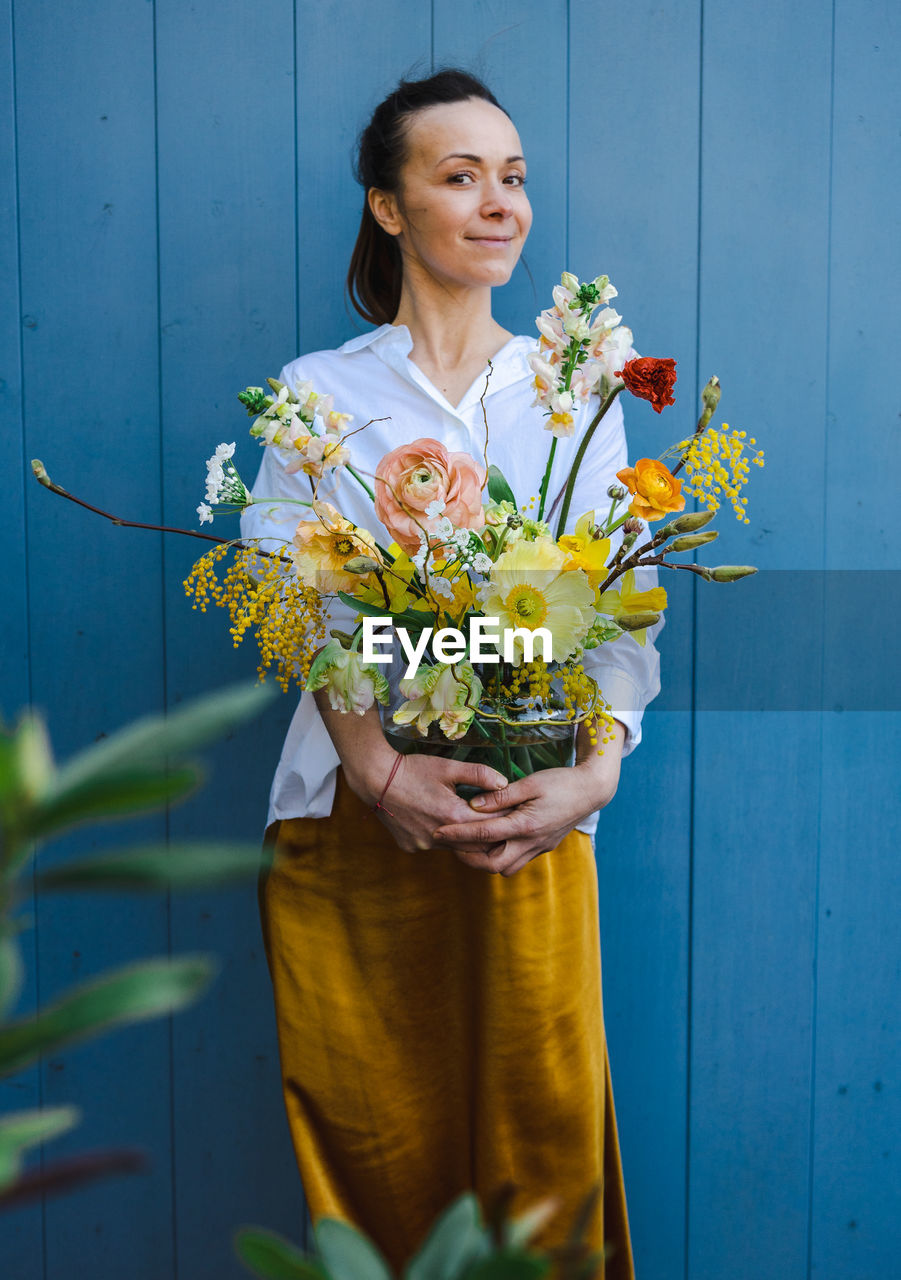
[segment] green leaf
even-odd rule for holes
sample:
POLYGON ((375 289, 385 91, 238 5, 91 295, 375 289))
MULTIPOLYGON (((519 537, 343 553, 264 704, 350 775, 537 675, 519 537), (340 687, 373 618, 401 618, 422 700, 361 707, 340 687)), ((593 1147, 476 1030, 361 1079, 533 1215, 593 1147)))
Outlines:
POLYGON ((99 743, 81 752, 58 771, 57 791, 65 792, 99 780, 139 773, 166 766, 172 760, 223 735, 245 719, 260 712, 265 704, 276 696, 271 686, 244 683, 206 695, 169 714, 145 717, 126 727, 99 743))
POLYGON ((186 842, 167 845, 149 845, 62 865, 37 875, 37 886, 46 889, 105 889, 110 890, 185 889, 223 885, 244 881, 256 875, 261 868, 261 853, 257 845, 208 842, 186 842))
POLYGON ((559 1197, 552 1196, 540 1201, 518 1217, 506 1224, 505 1235, 505 1243, 512 1248, 517 1249, 526 1245, 560 1209, 561 1201, 559 1197))
POLYGON ((354 608, 358 614, 374 617, 391 617, 396 625, 400 624, 409 627, 417 627, 421 629, 434 623, 434 617, 430 612, 422 611, 406 610, 399 612, 393 612, 383 605, 379 606, 358 600, 346 593, 339 591, 338 596, 344 603, 354 608))
POLYGON ((551 1259, 545 1255, 531 1254, 515 1251, 501 1250, 490 1256, 479 1260, 465 1271, 465 1280, 537 1280, 546 1275, 551 1266, 551 1259))
POLYGON ((314 1225, 314 1234, 317 1248, 326 1269, 333 1280, 392 1280, 392 1273, 381 1253, 369 1239, 348 1222, 336 1218, 322 1217, 314 1225))
POLYGON ((268 1280, 328 1280, 327 1272, 314 1260, 308 1258, 290 1242, 276 1233, 256 1228, 244 1228, 235 1233, 234 1244, 236 1255, 253 1273, 268 1280))
POLYGON ((75 1126, 81 1118, 80 1110, 72 1105, 11 1113, 0 1116, 0 1189, 12 1183, 17 1176, 21 1167, 23 1153, 28 1149, 51 1139, 75 1126))
POLYGON ((511 502, 518 511, 515 497, 509 484, 500 469, 495 464, 490 464, 488 468, 488 492, 492 501, 498 503, 504 501, 511 502))
POLYGON ((153 767, 143 770, 136 767, 130 772, 89 779, 78 785, 57 789, 27 812, 24 817, 25 830, 31 839, 44 838, 85 822, 131 814, 153 811, 186 795, 198 785, 202 777, 200 768, 193 765, 183 765, 169 770, 153 767))
POLYGON ((34 1017, 11 1022, 0 1028, 0 1075, 16 1073, 36 1061, 40 1055, 107 1031, 116 1026, 153 1018, 180 1009, 193 1002, 210 981, 215 971, 214 963, 206 955, 188 955, 172 961, 165 958, 137 963, 78 988, 34 1017))
POLYGON ((0 1019, 15 1006, 21 991, 24 974, 24 970, 20 949, 13 935, 7 931, 9 926, 0 921, 0 1019))
POLYGON ((454 1280, 464 1268, 478 1257, 482 1247, 484 1232, 478 1200, 474 1193, 469 1191, 464 1193, 443 1212, 433 1225, 418 1253, 407 1263, 403 1280, 454 1280))

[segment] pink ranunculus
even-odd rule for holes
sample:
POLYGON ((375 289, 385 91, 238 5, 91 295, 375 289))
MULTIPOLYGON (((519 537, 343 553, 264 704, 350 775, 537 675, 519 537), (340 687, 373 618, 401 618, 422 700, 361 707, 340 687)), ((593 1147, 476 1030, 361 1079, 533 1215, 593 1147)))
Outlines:
POLYGON ((376 469, 375 492, 375 513, 404 551, 414 554, 420 547, 420 525, 430 531, 433 522, 425 513, 426 506, 437 500, 444 503, 443 515, 457 528, 481 529, 484 525, 482 490, 486 474, 484 467, 465 452, 450 452, 437 439, 421 438, 392 450, 381 459, 376 469))

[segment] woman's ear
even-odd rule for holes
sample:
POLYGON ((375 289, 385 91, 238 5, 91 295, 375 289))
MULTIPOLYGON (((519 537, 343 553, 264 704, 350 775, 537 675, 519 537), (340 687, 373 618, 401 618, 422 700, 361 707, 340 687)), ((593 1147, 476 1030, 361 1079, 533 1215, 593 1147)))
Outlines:
POLYGON ((389 235, 396 236, 402 232, 402 222, 400 216, 396 197, 393 193, 374 188, 370 188, 367 194, 367 200, 372 214, 376 221, 389 235))

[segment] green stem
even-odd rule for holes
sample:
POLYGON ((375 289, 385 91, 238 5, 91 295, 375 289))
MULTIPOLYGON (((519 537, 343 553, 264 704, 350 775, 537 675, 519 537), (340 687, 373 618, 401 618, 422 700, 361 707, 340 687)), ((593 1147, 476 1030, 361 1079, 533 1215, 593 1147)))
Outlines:
POLYGON ((584 434, 570 471, 565 491, 555 537, 559 538, 565 529, 567 519, 578 472, 584 455, 594 433, 603 418, 615 399, 624 388, 624 383, 620 383, 610 391, 602 403, 597 413, 584 434))
POLYGON ((543 517, 548 487, 558 438, 554 435, 550 448, 546 468, 541 483, 539 493, 540 500, 537 519, 540 521, 543 517))

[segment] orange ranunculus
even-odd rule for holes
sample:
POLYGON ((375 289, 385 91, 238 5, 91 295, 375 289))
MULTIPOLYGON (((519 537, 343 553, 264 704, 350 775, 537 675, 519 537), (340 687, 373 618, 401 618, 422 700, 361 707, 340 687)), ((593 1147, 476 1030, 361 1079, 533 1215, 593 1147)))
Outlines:
POLYGON ((681 492, 681 481, 675 478, 666 466, 659 460, 644 458, 638 460, 633 467, 628 467, 617 472, 617 477, 634 496, 629 508, 631 514, 647 521, 660 520, 666 513, 684 510, 685 499, 681 492))
POLYGON ((481 529, 484 525, 481 490, 485 480, 485 468, 465 452, 448 452, 443 444, 433 438, 421 438, 392 450, 381 459, 376 469, 375 494, 376 515, 399 545, 408 553, 416 553, 420 544, 419 525, 430 530, 434 522, 426 513, 426 508, 436 500, 444 505, 442 514, 457 528, 481 529))

